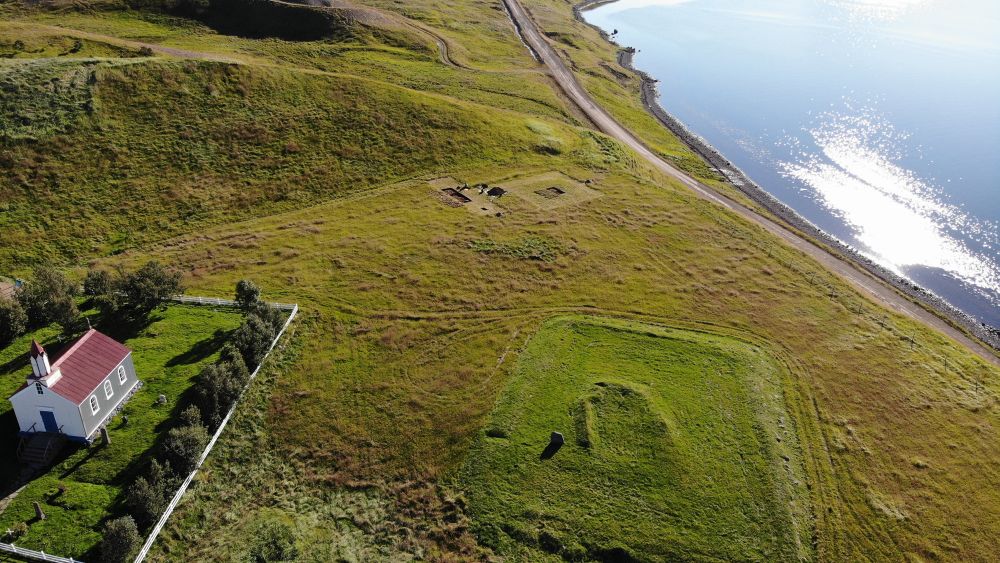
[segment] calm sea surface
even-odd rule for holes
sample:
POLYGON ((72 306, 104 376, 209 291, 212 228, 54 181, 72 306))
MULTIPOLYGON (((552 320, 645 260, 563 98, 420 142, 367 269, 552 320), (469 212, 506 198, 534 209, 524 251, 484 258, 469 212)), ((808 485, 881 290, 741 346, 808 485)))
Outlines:
POLYGON ((584 13, 587 20, 612 33, 619 44, 639 49, 634 64, 660 81, 661 104, 694 132, 704 138, 766 190, 833 235, 983 321, 1000 327, 1000 0, 622 0, 584 13))

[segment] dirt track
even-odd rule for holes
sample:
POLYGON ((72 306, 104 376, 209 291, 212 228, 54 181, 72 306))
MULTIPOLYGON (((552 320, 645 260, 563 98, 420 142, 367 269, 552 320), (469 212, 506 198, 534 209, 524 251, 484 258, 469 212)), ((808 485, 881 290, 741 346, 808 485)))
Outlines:
POLYGON ((678 180, 699 196, 715 203, 757 224, 795 248, 810 256, 886 307, 921 321, 952 338, 991 364, 1000 367, 1000 358, 991 350, 934 314, 915 304, 882 281, 768 218, 722 195, 675 168, 646 147, 644 143, 619 123, 590 97, 545 38, 529 14, 517 0, 503 0, 526 44, 548 69, 557 83, 572 102, 576 104, 601 131, 627 145, 660 171, 678 180))

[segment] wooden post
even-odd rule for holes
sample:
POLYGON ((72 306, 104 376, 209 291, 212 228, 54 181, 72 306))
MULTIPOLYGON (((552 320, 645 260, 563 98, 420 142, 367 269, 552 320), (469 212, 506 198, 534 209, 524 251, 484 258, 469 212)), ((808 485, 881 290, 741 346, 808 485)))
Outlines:
POLYGON ((44 520, 46 517, 38 501, 34 501, 33 504, 36 516, 36 519, 40 520, 44 520))
POLYGON ((100 432, 104 445, 109 445, 111 442, 110 436, 106 426, 102 426, 100 429, 100 432))

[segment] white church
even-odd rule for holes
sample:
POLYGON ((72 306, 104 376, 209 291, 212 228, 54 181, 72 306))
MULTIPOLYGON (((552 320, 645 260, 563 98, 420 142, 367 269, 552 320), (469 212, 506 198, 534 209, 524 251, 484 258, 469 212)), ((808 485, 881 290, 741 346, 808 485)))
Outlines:
POLYGON ((130 350, 120 343, 91 328, 52 363, 44 348, 35 341, 31 343, 30 356, 32 372, 24 385, 9 398, 18 421, 21 435, 27 437, 38 433, 59 434, 70 440, 92 442, 100 429, 123 405, 139 386, 130 350))

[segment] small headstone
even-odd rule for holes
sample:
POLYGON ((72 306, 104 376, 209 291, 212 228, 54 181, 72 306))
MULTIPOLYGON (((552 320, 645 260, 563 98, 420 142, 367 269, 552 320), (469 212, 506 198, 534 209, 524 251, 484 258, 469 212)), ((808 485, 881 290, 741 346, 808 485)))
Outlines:
POLYGON ((34 501, 33 504, 36 516, 36 519, 40 520, 44 520, 46 517, 38 501, 34 501))
POLYGON ((100 432, 102 439, 104 445, 109 445, 111 442, 110 435, 105 425, 100 428, 100 432))
POLYGON ((122 418, 122 426, 126 426, 128 424, 129 420, 129 419, 128 415, 123 415, 122 418))
POLYGON ((167 400, 166 396, 162 394, 160 394, 157 399, 157 403, 158 405, 162 405, 166 404, 167 400))
POLYGON ((550 444, 556 444, 560 445, 564 444, 564 436, 559 432, 552 432, 550 438, 550 444))

